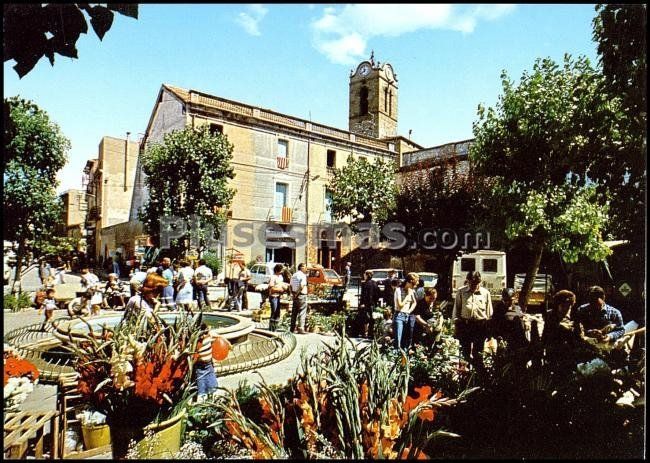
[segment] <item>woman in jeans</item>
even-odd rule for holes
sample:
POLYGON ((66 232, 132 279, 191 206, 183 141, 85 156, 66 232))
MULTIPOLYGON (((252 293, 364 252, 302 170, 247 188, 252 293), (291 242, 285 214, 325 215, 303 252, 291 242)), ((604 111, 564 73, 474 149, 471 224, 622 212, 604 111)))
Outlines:
POLYGON ((271 310, 269 325, 269 331, 275 331, 279 325, 281 312, 280 297, 289 286, 284 281, 282 273, 284 269, 284 264, 276 264, 274 267, 274 273, 271 277, 268 285, 269 291, 269 299, 271 310))
POLYGON ((408 352, 412 339, 415 319, 412 324, 410 314, 414 311, 417 303, 414 289, 417 285, 419 277, 416 273, 409 273, 401 286, 396 288, 394 294, 394 306, 395 314, 393 319, 394 347, 408 352))

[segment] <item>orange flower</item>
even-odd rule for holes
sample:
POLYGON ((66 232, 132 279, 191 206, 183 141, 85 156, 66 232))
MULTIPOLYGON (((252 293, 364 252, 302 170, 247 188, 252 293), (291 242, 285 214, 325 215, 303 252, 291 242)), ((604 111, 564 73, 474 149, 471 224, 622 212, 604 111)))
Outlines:
MULTIPOLYGON (((404 404, 403 411, 406 416, 407 416, 409 412, 418 406, 422 402, 429 399, 432 393, 431 387, 427 385, 424 386, 413 388, 417 395, 416 397, 407 396, 404 404)), ((435 416, 434 409, 432 408, 421 410, 418 416, 421 420, 428 421, 433 421, 435 416)), ((438 392, 435 397, 436 398, 442 395, 438 392)))
POLYGON ((367 382, 363 381, 365 382, 361 385, 360 403, 360 407, 364 407, 367 403, 368 402, 369 394, 367 382))

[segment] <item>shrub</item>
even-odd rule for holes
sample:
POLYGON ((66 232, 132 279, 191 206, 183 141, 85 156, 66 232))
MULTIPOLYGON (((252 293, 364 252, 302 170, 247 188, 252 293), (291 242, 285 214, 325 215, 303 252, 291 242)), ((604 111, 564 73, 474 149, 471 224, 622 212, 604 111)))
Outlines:
POLYGON ((30 295, 26 292, 21 291, 17 295, 9 294, 4 296, 3 307, 5 309, 11 310, 13 312, 18 312, 24 308, 28 308, 32 306, 32 301, 30 295))
POLYGON ((206 265, 212 270, 214 276, 221 272, 222 266, 222 262, 220 258, 215 254, 211 252, 205 252, 202 257, 206 261, 206 265))

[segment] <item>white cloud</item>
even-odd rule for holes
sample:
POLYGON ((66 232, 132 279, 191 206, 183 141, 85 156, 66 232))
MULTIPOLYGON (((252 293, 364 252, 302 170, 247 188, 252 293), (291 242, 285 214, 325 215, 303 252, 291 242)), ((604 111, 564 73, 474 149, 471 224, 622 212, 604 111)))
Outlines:
POLYGON ((478 22, 498 19, 513 10, 515 6, 511 4, 454 5, 450 4, 354 4, 341 7, 327 7, 320 18, 312 22, 313 40, 314 46, 333 62, 343 64, 353 64, 366 55, 366 46, 369 39, 376 36, 386 36, 393 37, 423 29, 447 29, 467 33, 472 33, 478 22))
POLYGON ((247 33, 254 36, 260 36, 261 34, 259 30, 259 24, 268 12, 268 9, 261 4, 252 4, 247 6, 248 11, 239 13, 235 21, 242 26, 247 33))

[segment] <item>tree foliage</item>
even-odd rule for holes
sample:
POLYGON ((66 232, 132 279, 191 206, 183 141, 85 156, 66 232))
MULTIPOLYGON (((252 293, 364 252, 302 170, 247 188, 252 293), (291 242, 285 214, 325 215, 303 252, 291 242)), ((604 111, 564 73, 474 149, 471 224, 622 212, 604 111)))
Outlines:
POLYGON ((599 59, 604 77, 601 83, 601 92, 620 104, 620 113, 615 116, 624 122, 620 124, 621 142, 614 146, 603 145, 596 158, 590 176, 612 190, 612 232, 618 238, 638 241, 645 231, 645 215, 640 213, 645 207, 645 197, 647 185, 646 165, 647 143, 647 64, 646 60, 647 4, 601 4, 596 7, 597 14, 594 20, 593 38, 597 42, 599 59))
MULTIPOLYGON (((452 154, 441 159, 421 165, 417 170, 404 172, 397 188, 395 220, 405 225, 407 229, 407 238, 416 241, 420 232, 425 229, 450 230, 461 232, 482 228, 482 217, 490 210, 485 210, 486 204, 480 200, 490 188, 490 181, 484 177, 477 177, 465 161, 452 154)), ((436 251, 449 253, 455 255, 463 243, 460 240, 454 248, 437 247, 436 251)))
POLYGON ((503 93, 494 108, 479 107, 479 120, 474 123, 475 142, 470 149, 470 157, 477 174, 488 176, 495 182, 489 202, 500 206, 493 210, 493 220, 503 224, 510 239, 524 238, 531 245, 532 253, 522 294, 524 306, 545 246, 558 250, 565 261, 574 263, 582 254, 593 260, 602 260, 610 251, 601 241, 607 218, 609 189, 598 195, 590 172, 603 146, 612 147, 621 143, 620 119, 615 116, 620 113, 620 104, 600 92, 602 78, 584 57, 573 60, 566 54, 562 68, 550 59, 537 59, 532 73, 524 72, 519 84, 515 85, 504 72, 502 76, 503 93))
MULTIPOLYGON (((485 215, 491 213, 491 208, 482 199, 487 193, 490 187, 489 179, 475 175, 470 168, 466 159, 459 159, 456 153, 450 152, 437 159, 419 165, 417 169, 403 172, 398 187, 394 220, 406 227, 407 245, 398 250, 397 254, 407 254, 420 253, 430 257, 434 255, 439 269, 450 269, 460 250, 488 247, 486 231, 490 233, 489 246, 493 248, 501 241, 502 230, 486 230, 483 225, 485 215), (444 239, 444 233, 452 233, 452 239, 444 239)), ((440 273, 440 279, 437 287, 441 293, 448 287, 450 275, 448 270, 440 273)))
POLYGON ((138 19, 138 4, 93 4, 60 4, 56 3, 40 4, 26 4, 3 4, 4 61, 13 59, 16 63, 15 70, 21 78, 32 70, 41 57, 47 56, 53 66, 55 53, 72 58, 78 58, 76 43, 82 33, 87 33, 88 27, 84 12, 89 16, 91 26, 101 41, 111 27, 114 17, 113 11, 138 19))
POLYGON ((332 195, 331 211, 334 218, 341 219, 350 216, 352 226, 362 223, 384 224, 394 209, 396 192, 395 179, 395 169, 393 163, 377 159, 374 163, 370 163, 366 158, 353 159, 351 155, 342 169, 335 169, 335 173, 329 185, 332 195))
POLYGON ((62 205, 55 191, 57 185, 56 174, 67 163, 66 154, 70 147, 70 142, 62 134, 57 124, 51 121, 47 113, 32 102, 15 97, 4 99, 4 134, 3 181, 4 239, 18 243, 16 272, 20 272, 23 258, 30 249, 39 252, 39 243, 46 243, 53 234, 55 226, 60 219, 62 205))
MULTIPOLYGON (((220 227, 225 221, 225 211, 230 205, 236 191, 228 186, 228 181, 234 177, 234 170, 230 163, 232 158, 233 146, 224 134, 211 134, 206 125, 199 128, 188 127, 165 135, 162 143, 151 146, 143 155, 141 159, 149 198, 140 212, 140 219, 156 242, 160 237, 160 219, 165 216, 176 216, 182 219, 188 231, 192 227, 193 217, 197 217, 203 231, 209 224, 217 236, 220 227)), ((171 252, 176 255, 187 249, 184 243, 185 238, 180 238, 171 252)))

